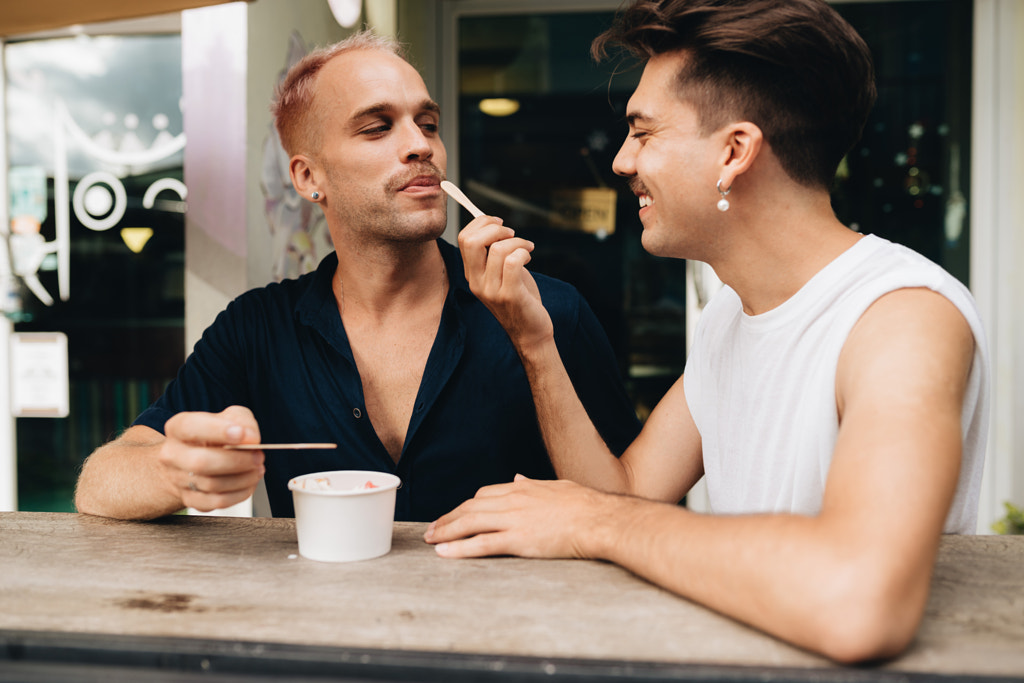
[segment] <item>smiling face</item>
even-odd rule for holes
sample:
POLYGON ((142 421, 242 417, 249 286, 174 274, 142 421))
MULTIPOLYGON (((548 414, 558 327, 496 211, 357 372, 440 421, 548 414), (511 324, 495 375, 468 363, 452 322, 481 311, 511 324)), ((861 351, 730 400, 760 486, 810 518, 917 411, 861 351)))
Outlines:
POLYGON ((319 114, 321 148, 314 150, 312 163, 324 197, 323 204, 334 240, 357 238, 404 242, 432 241, 442 233, 446 224, 446 196, 438 185, 445 176, 447 156, 438 134, 439 110, 415 69, 398 56, 375 50, 352 50, 334 58, 319 72, 314 106, 319 114))
POLYGON ((715 188, 721 165, 716 163, 722 148, 715 148, 716 135, 702 135, 696 110, 677 96, 676 75, 685 57, 685 53, 669 53, 653 57, 648 61, 639 84, 627 106, 628 136, 614 160, 613 169, 617 174, 630 178, 630 186, 640 203, 639 217, 643 225, 642 245, 650 254, 683 258, 701 258, 709 230, 718 220, 716 205, 719 197, 715 188))

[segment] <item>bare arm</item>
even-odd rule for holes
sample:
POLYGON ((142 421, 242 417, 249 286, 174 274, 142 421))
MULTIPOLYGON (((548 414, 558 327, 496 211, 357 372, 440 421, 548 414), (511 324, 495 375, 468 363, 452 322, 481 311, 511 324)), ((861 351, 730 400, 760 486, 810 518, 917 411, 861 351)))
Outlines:
POLYGON ((820 513, 812 517, 789 515, 703 516, 671 505, 600 493, 566 482, 521 482, 489 488, 428 528, 427 540, 438 545, 439 554, 452 557, 495 554, 590 557, 611 560, 664 587, 802 647, 848 663, 898 654, 911 642, 923 613, 940 536, 956 484, 961 452, 960 411, 973 354, 973 337, 965 321, 947 299, 926 290, 901 290, 882 298, 864 315, 848 339, 840 359, 836 389, 840 428, 820 513))
POLYGON ((236 406, 219 413, 181 413, 168 420, 165 426, 166 436, 148 427, 134 425, 117 438, 94 451, 85 462, 76 487, 75 501, 77 509, 83 513, 126 519, 152 519, 189 507, 202 511, 221 509, 245 500, 252 494, 264 472, 262 451, 230 451, 219 447, 226 444, 259 443, 259 431, 250 411, 236 406))
POLYGON ((683 398, 681 380, 647 421, 654 431, 662 434, 662 443, 672 443, 672 448, 659 448, 647 434, 647 427, 619 459, 611 453, 580 402, 555 344, 551 319, 541 302, 535 282, 527 269, 533 244, 514 237, 512 231, 493 218, 483 217, 472 221, 459 235, 460 249, 471 288, 505 328, 521 359, 530 384, 541 430, 550 458, 558 476, 602 490, 637 495, 676 503, 702 474, 699 437, 683 398))

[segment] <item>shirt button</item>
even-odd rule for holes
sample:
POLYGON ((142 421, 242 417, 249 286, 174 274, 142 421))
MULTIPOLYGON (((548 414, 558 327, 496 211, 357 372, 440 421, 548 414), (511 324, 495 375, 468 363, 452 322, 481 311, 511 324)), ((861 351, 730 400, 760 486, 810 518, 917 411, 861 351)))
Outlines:
POLYGON ((357 407, 358 408, 354 408, 352 412, 353 416, 357 419, 361 418, 362 414, 361 410, 357 407))

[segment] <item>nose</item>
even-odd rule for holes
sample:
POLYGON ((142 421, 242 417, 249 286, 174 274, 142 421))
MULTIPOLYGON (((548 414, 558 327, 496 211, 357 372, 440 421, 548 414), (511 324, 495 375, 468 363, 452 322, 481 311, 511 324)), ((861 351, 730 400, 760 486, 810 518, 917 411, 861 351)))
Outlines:
POLYGON ((635 155, 630 147, 630 142, 631 138, 627 137, 622 144, 613 161, 612 168, 617 175, 624 176, 631 176, 636 175, 635 162, 635 155))
POLYGON ((408 134, 403 138, 404 147, 403 158, 407 161, 424 161, 429 160, 434 156, 434 151, 431 140, 420 126, 414 122, 411 122, 408 127, 408 134))

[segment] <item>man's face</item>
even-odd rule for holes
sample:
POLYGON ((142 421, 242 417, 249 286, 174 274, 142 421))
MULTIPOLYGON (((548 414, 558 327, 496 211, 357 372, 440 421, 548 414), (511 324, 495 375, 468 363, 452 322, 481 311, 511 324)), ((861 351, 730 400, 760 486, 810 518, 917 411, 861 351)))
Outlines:
POLYGON ((384 51, 359 50, 341 54, 326 64, 317 78, 316 105, 320 110, 322 148, 313 152, 326 177, 325 209, 347 236, 405 242, 419 242, 438 238, 446 224, 446 197, 438 184, 445 176, 447 159, 445 148, 438 135, 439 111, 416 70, 405 61, 384 51))
POLYGON ((630 179, 630 186, 640 201, 639 217, 643 225, 642 245, 650 254, 682 258, 698 258, 704 254, 704 249, 694 249, 704 243, 699 230, 714 223, 718 195, 716 188, 718 167, 714 163, 715 151, 709 137, 701 134, 696 110, 676 96, 676 76, 685 56, 684 52, 654 56, 646 65, 639 84, 627 105, 628 135, 613 163, 613 171, 630 179))

